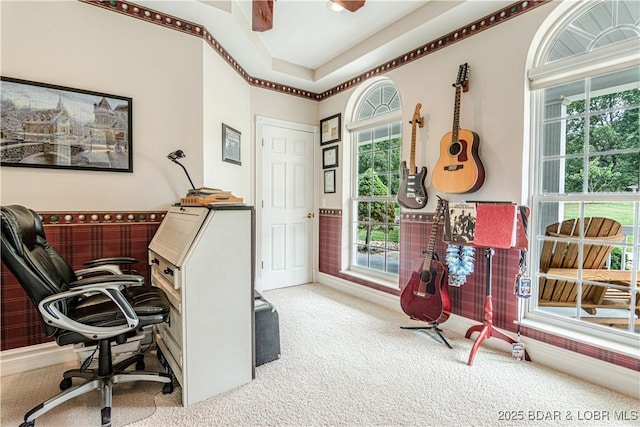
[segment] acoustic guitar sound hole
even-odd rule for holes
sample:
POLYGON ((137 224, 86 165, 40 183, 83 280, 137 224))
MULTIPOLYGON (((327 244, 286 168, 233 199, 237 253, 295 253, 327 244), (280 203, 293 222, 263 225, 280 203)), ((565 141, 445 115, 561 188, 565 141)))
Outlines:
POLYGON ((461 150, 461 145, 459 142, 455 142, 451 144, 449 148, 449 153, 451 156, 455 156, 459 154, 461 150))

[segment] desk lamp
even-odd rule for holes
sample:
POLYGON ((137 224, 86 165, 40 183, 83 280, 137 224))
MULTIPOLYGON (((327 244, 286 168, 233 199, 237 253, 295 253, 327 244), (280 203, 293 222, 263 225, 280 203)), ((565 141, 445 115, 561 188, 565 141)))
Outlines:
POLYGON ((188 178, 193 190, 195 190, 195 187, 190 177, 186 168, 179 162, 178 163, 178 159, 183 158, 185 157, 185 153, 181 150, 176 150, 176 151, 169 153, 167 156, 168 159, 177 164, 183 169, 187 177, 188 178))

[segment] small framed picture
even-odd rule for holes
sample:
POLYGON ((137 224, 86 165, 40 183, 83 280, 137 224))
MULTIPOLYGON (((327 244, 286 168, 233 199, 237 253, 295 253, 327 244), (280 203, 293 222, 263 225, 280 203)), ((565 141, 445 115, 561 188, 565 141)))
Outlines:
POLYGON ((324 145, 340 141, 341 139, 341 114, 337 114, 335 115, 321 120, 320 125, 321 125, 320 144, 324 145))
POLYGON ((324 193, 335 193, 335 179, 336 181, 335 173, 335 169, 333 170, 329 170, 324 172, 324 193))
POLYGON ((332 168, 338 166, 338 145, 337 145, 323 149, 323 169, 332 168))
POLYGON ((241 133, 223 123, 222 126, 222 159, 223 161, 241 165, 241 133))

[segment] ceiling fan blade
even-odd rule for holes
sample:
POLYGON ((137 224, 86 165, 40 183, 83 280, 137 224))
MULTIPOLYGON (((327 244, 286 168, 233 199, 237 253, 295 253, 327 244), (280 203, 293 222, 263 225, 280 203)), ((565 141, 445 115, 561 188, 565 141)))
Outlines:
POLYGON ((355 12, 365 4, 365 0, 331 0, 332 2, 337 4, 338 5, 351 12, 355 12))
POLYGON ((252 27, 253 31, 263 32, 272 29, 273 25, 273 0, 253 0, 252 5, 252 27))

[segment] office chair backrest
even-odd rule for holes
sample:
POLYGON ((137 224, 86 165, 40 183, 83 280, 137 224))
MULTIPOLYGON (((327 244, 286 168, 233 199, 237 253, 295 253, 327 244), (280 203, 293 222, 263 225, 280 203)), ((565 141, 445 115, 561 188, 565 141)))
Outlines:
MULTIPOLYGON (((52 260, 47 250, 48 243, 43 238, 39 238, 36 227, 36 220, 32 211, 22 206, 13 205, 0 207, 1 225, 1 259, 17 279, 36 307, 46 297, 59 293, 68 289, 68 283, 57 265, 52 260)), ((43 328, 47 336, 55 335, 58 329, 48 325, 43 321, 43 328)), ((65 302, 60 302, 58 306, 62 313, 67 313, 67 308, 65 302)))
POLYGON ((63 283, 70 283, 78 279, 73 269, 56 249, 47 241, 40 215, 36 212, 30 209, 29 209, 34 219, 34 223, 36 234, 37 244, 43 247, 49 256, 52 262, 62 277, 63 283))

